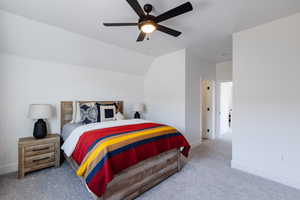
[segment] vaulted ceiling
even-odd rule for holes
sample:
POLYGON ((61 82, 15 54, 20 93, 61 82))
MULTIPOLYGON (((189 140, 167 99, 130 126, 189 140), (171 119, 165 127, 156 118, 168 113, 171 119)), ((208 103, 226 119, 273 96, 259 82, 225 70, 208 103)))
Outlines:
MULTIPOLYGON (((183 48, 189 47, 200 56, 208 60, 217 62, 231 59, 232 46, 231 43, 231 37, 232 33, 274 20, 300 11, 300 0, 191 0, 194 7, 194 11, 178 17, 169 20, 161 23, 184 33, 178 38, 174 38, 160 32, 156 32, 151 35, 150 40, 140 43, 135 43, 139 30, 135 27, 106 28, 101 24, 104 22, 137 22, 137 16, 129 6, 125 0, 22 0, 0 0, 0 9, 1 9, 38 21, 52 25, 99 40, 103 42, 113 44, 123 48, 130 49, 146 55, 157 56, 165 54, 183 48)), ((185 0, 139 0, 141 5, 151 3, 154 7, 153 15, 157 15, 167 10, 185 2, 185 0)))

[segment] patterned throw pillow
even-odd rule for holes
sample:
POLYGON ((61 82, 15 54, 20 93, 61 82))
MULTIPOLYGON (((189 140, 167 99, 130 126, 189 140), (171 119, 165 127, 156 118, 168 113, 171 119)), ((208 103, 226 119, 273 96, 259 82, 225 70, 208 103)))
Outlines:
POLYGON ((80 105, 81 121, 85 124, 96 123, 97 121, 98 111, 96 106, 94 105, 96 104, 90 104, 86 103, 88 104, 82 104, 80 105))
POLYGON ((98 113, 97 122, 102 122, 116 120, 116 118, 115 116, 118 109, 116 104, 102 104, 96 103, 97 109, 98 109, 98 113))
POLYGON ((96 121, 100 122, 116 120, 115 117, 116 111, 117 109, 115 104, 95 104, 97 105, 98 113, 98 120, 96 121))

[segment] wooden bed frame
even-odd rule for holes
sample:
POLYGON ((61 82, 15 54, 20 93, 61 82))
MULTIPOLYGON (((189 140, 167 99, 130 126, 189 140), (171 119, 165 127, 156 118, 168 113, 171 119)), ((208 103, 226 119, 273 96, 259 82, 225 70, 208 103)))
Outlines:
MULTIPOLYGON (((150 158, 139 163, 124 170, 115 176, 113 180, 108 184, 107 189, 105 193, 102 197, 97 197, 91 192, 90 192, 95 199, 100 200, 130 200, 134 199, 143 193, 161 182, 177 172, 181 171, 181 154, 179 149, 174 149, 169 151, 162 153, 160 155, 150 158)), ((61 102, 61 128, 67 123, 72 120, 68 117, 72 115, 72 102, 66 101, 61 102)), ((80 101, 80 103, 90 103, 111 104, 116 104, 119 111, 123 113, 123 101, 80 101)), ((78 170, 78 166, 74 160, 64 154, 65 159, 66 159, 74 170, 78 170)), ((84 179, 80 177, 85 186, 86 185, 84 179)))

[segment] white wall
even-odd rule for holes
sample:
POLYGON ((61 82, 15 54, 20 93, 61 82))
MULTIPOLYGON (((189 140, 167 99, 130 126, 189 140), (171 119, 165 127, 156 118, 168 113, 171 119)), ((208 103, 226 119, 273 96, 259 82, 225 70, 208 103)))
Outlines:
POLYGON ((216 81, 219 82, 231 82, 232 80, 232 61, 226 61, 228 62, 217 63, 216 66, 216 81))
POLYGON ((300 161, 299 157, 300 147, 300 134, 299 130, 300 114, 300 53, 300 13, 292 16, 285 18, 241 32, 234 34, 233 39, 233 76, 234 82, 233 111, 233 155, 232 166, 236 168, 280 182, 295 187, 300 188, 300 161))
POLYGON ((216 137, 220 136, 220 132, 221 110, 220 104, 221 104, 220 98, 221 92, 221 83, 224 82, 232 82, 232 78, 233 70, 232 61, 226 61, 228 62, 217 63, 216 66, 216 91, 215 89, 216 95, 216 121, 215 126, 216 124, 216 137))
POLYGON ((69 64, 104 69, 114 71, 141 75, 145 74, 153 61, 154 58, 109 44, 104 43, 60 28, 35 21, 0 10, 0 51, 41 60, 47 60, 51 62, 65 63, 69 64))
POLYGON ((189 49, 186 49, 179 51, 156 58, 145 77, 144 87, 145 101, 147 108, 146 118, 155 121, 171 125, 179 129, 186 137, 192 146, 195 146, 201 143, 201 126, 202 122, 201 115, 201 80, 215 80, 216 71, 215 64, 211 63, 199 58, 199 56, 189 49))
POLYGON ((65 100, 123 100, 125 104, 125 113, 131 117, 134 115, 131 111, 133 104, 143 102, 143 76, 131 75, 86 67, 55 63, 46 61, 40 61, 23 57, 16 56, 5 54, 0 54, 0 89, 1 93, 0 114, 0 173, 10 172, 16 170, 17 162, 17 141, 19 137, 28 136, 32 136, 33 128, 33 121, 27 118, 28 106, 33 103, 49 103, 56 107, 56 117, 50 121, 50 130, 54 133, 59 133, 60 128, 59 119, 59 102, 65 100))
MULTIPOLYGON (((185 132, 185 55, 185 49, 162 56, 155 59, 145 77, 144 84, 144 95, 146 106, 147 111, 146 115, 146 119, 152 120, 158 122, 170 125, 175 127, 184 134, 185 132)), ((190 135, 187 135, 188 140, 190 135)))
POLYGON ((186 51, 186 108, 186 131, 187 135, 189 135, 192 146, 195 146, 201 143, 202 133, 201 135, 202 130, 201 123, 202 125, 201 111, 202 113, 201 90, 202 80, 215 80, 216 72, 215 64, 202 59, 189 48, 186 51))

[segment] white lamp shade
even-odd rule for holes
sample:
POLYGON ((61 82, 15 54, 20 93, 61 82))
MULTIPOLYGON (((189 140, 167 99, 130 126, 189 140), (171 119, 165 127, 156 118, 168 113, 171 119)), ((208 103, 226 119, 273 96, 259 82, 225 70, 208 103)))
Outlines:
POLYGON ((29 112, 28 114, 29 118, 34 119, 46 119, 51 118, 52 114, 52 110, 51 105, 47 104, 31 104, 29 108, 29 112))
POLYGON ((136 104, 134 107, 134 111, 139 112, 143 112, 144 110, 144 104, 136 104))

